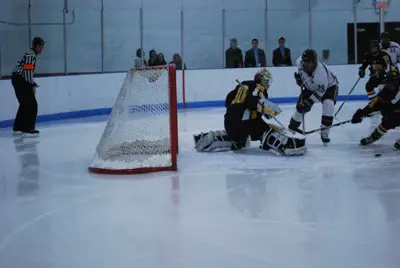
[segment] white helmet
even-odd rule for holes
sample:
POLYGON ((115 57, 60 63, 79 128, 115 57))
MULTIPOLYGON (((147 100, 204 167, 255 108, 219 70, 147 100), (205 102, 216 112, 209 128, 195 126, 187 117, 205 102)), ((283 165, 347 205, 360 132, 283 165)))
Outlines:
POLYGON ((260 82, 262 85, 267 87, 271 86, 272 82, 272 75, 268 69, 264 67, 255 74, 255 78, 253 79, 257 82, 260 82))

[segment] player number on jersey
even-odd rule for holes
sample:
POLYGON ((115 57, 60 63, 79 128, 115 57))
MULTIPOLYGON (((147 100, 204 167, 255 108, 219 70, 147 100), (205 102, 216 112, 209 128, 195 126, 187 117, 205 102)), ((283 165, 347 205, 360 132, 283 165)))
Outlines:
POLYGON ((324 85, 317 85, 317 91, 322 93, 326 91, 324 90, 326 90, 324 85))
POLYGON ((245 85, 238 87, 237 93, 234 99, 231 104, 239 104, 244 103, 245 100, 248 92, 249 87, 245 85))

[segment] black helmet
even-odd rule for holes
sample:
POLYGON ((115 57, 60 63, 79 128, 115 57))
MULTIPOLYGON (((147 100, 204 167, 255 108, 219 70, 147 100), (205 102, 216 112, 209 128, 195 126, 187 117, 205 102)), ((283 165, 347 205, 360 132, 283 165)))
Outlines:
POLYGON ((314 72, 317 66, 317 55, 314 49, 306 49, 303 53, 301 57, 302 61, 302 67, 305 72, 310 74, 310 73, 314 72))
POLYGON ((370 45, 371 49, 373 47, 375 47, 379 48, 379 42, 376 40, 371 40, 370 45))
POLYGON ((34 37, 32 41, 32 47, 34 48, 38 45, 44 45, 45 43, 45 41, 40 37, 34 37))
POLYGON ((378 53, 380 49, 379 42, 376 40, 372 40, 370 43, 370 50, 373 54, 377 54, 378 53), (376 47, 376 51, 372 51, 374 47, 375 49, 376 47))
POLYGON ((382 32, 380 36, 381 39, 386 38, 390 39, 390 34, 387 32, 382 32))
POLYGON ((318 62, 317 61, 317 55, 315 51, 316 50, 311 49, 307 49, 303 52, 302 56, 302 60, 305 61, 312 61, 314 63, 318 62))

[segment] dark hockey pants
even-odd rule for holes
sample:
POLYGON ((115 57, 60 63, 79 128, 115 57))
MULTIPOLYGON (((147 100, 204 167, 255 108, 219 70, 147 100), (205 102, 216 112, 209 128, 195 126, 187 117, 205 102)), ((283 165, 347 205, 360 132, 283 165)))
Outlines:
POLYGON ((256 119, 247 120, 236 122, 230 122, 227 120, 225 120, 225 129, 228 135, 231 140, 243 145, 244 146, 249 135, 252 141, 257 141, 261 140, 264 132, 270 129, 270 126, 266 123, 260 118, 256 119))
POLYGON ((12 84, 14 88, 15 94, 19 103, 19 106, 14 123, 13 129, 17 131, 21 131, 25 132, 30 131, 35 129, 37 114, 38 110, 38 106, 32 86, 27 82, 19 75, 12 75, 12 84))
POLYGON ((393 129, 394 129, 400 126, 400 113, 389 113, 391 114, 383 115, 382 118, 381 123, 379 127, 386 132, 387 131, 393 129))

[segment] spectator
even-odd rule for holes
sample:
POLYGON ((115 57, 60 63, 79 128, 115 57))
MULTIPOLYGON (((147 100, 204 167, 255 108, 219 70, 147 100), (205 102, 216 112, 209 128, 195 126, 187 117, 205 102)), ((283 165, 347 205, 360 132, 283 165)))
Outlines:
MULTIPOLYGON (((176 52, 173 56, 173 60, 168 64, 174 64, 177 71, 178 70, 182 70, 182 60, 181 56, 177 53, 176 52)), ((186 69, 186 64, 184 64, 184 69, 186 69)))
POLYGON ((163 53, 159 53, 157 56, 157 65, 167 65, 166 61, 165 60, 164 54, 163 53))
POLYGON ((151 51, 150 49, 149 55, 148 66, 156 66, 158 65, 157 58, 158 60, 158 55, 156 51, 157 50, 152 49, 151 51))
POLYGON ((138 50, 137 48, 136 54, 135 65, 136 69, 138 67, 143 67, 147 66, 147 61, 145 59, 145 52, 140 48, 138 50))
POLYGON ((246 51, 245 58, 245 67, 266 67, 266 58, 264 50, 258 48, 259 41, 257 39, 253 39, 252 42, 252 49, 246 51))
POLYGON ((273 64, 275 67, 292 66, 291 54, 290 49, 285 47, 285 38, 283 37, 282 36, 279 40, 279 47, 274 50, 273 53, 273 61, 272 59, 273 64))
POLYGON ((237 47, 237 40, 236 38, 232 38, 230 41, 230 48, 226 50, 226 68, 242 68, 243 66, 243 57, 241 49, 237 47))
POLYGON ((322 62, 328 64, 328 62, 330 55, 330 50, 326 49, 325 48, 322 52, 322 62))

